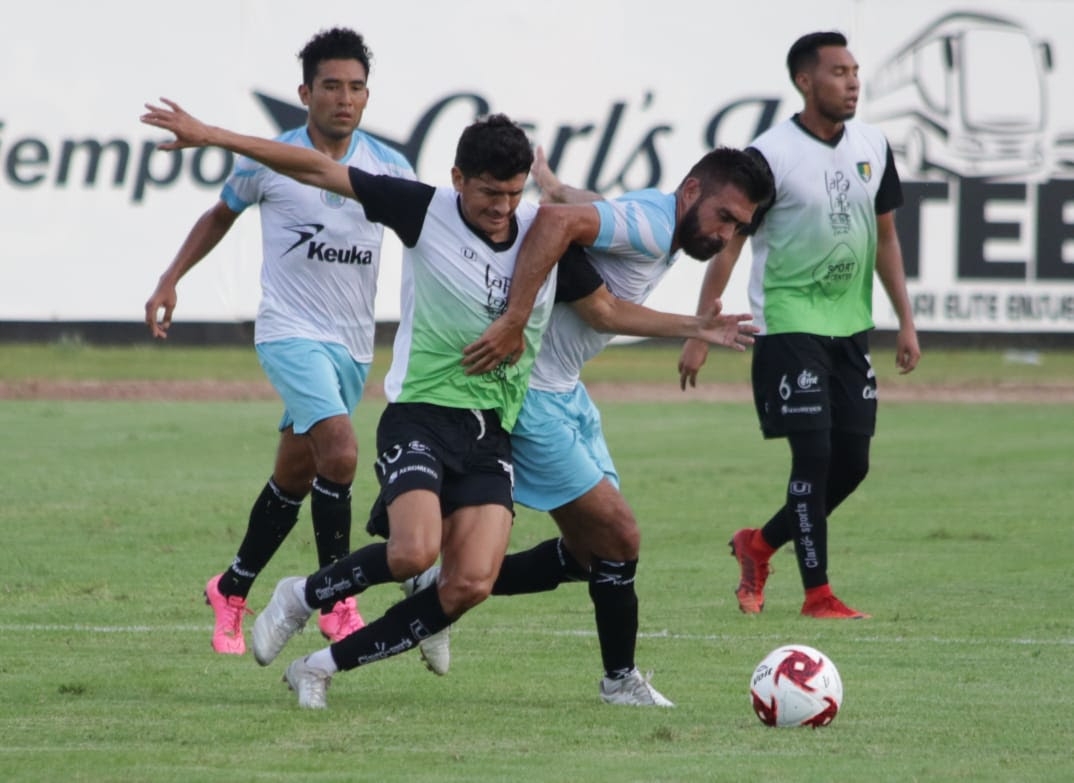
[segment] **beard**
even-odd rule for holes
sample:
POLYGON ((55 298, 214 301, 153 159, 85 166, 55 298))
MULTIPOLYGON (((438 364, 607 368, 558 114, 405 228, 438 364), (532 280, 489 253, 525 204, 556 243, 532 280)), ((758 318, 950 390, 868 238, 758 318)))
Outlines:
POLYGON ((683 216, 676 231, 677 240, 680 247, 686 255, 700 261, 706 261, 719 253, 724 247, 725 243, 722 239, 708 237, 701 232, 699 223, 698 210, 699 199, 683 216))

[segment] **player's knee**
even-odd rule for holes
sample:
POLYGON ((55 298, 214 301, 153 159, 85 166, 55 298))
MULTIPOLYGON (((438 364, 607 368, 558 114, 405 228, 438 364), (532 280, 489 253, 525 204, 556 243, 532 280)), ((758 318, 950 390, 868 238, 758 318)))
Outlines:
POLYGON ((343 448, 331 450, 319 456, 317 467, 318 473, 333 481, 347 485, 353 481, 357 466, 357 449, 343 448))
POLYGON ((400 581, 420 574, 435 564, 439 553, 438 547, 429 545, 421 540, 411 539, 404 541, 394 540, 390 538, 387 551, 389 568, 393 576, 400 581))
POLYGON ((447 579, 439 586, 439 595, 442 607, 447 615, 451 617, 457 617, 484 601, 491 593, 494 579, 468 576, 454 576, 447 579))
POLYGON ((624 513, 620 513, 604 525, 604 529, 599 541, 594 548, 594 555, 606 560, 623 561, 637 560, 640 552, 641 532, 637 521, 629 510, 624 513))

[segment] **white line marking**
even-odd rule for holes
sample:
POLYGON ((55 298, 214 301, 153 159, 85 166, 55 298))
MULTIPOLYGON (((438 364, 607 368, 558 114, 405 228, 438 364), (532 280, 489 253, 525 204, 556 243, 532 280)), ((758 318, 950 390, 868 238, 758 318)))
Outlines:
MULTIPOLYGON (((29 633, 50 632, 92 634, 132 634, 188 632, 210 634, 212 625, 137 625, 125 626, 41 624, 2 624, 0 632, 9 633, 29 633)), ((920 637, 895 636, 890 637, 874 636, 847 637, 846 641, 875 644, 910 643, 927 643, 947 645, 987 645, 1002 644, 1022 646, 1043 645, 1074 646, 1074 638, 1041 639, 1027 638, 947 638, 934 636, 920 637)), ((786 632, 763 634, 692 634, 674 633, 666 630, 651 632, 639 632, 638 639, 667 639, 677 641, 739 641, 743 639, 784 640, 789 636, 786 632)), ((542 635, 592 638, 596 636, 595 630, 546 630, 542 635)), ((519 628, 499 627, 491 630, 496 633, 520 634, 519 628)), ((525 633, 532 633, 532 629, 526 629, 525 633)), ((798 634, 804 638, 808 634, 798 634)))

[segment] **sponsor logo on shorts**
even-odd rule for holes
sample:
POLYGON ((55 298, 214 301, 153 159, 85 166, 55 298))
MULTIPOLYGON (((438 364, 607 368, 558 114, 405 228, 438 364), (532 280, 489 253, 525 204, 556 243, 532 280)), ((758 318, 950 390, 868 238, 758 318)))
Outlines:
POLYGON ((864 386, 862 392, 862 398, 866 400, 874 400, 878 398, 877 390, 870 386, 864 386))
POLYGON ((407 443, 407 453, 424 456, 430 459, 434 458, 430 447, 422 442, 420 441, 414 440, 407 443))
POLYGON ((799 389, 805 391, 812 390, 819 382, 819 377, 814 373, 807 369, 803 369, 797 378, 797 384, 799 389))
POLYGON ((433 468, 423 465, 412 465, 404 466, 392 472, 387 479, 387 483, 392 484, 403 475, 413 472, 420 472, 428 475, 435 479, 439 479, 439 474, 433 468))
POLYGON ((781 414, 786 415, 794 414, 815 415, 820 414, 823 409, 821 405, 805 406, 793 406, 783 405, 780 410, 781 414))

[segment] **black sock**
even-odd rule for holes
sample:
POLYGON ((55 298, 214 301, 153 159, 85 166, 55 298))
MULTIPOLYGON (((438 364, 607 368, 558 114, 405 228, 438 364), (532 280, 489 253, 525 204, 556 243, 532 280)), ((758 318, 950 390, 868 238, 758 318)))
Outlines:
POLYGON ((348 554, 350 549, 351 511, 351 485, 333 482, 319 475, 314 478, 311 495, 311 512, 319 565, 323 567, 333 563, 348 554))
POLYGON ((280 490, 270 477, 251 509, 246 534, 230 567, 225 572, 218 584, 221 594, 246 597, 255 579, 271 559, 296 523, 303 499, 288 496, 280 490))
POLYGON ((635 668, 635 653, 638 624, 638 602, 634 583, 638 561, 616 562, 593 558, 589 580, 589 593, 594 605, 595 615, 602 660, 608 678, 619 679, 625 676, 635 668))
POLYGON ((551 591, 564 581, 579 581, 588 579, 589 574, 568 552, 561 539, 549 539, 527 550, 505 556, 499 575, 492 588, 492 595, 512 595, 551 591))
POLYGON ((445 614, 440 602, 437 584, 420 591, 390 607, 384 615, 358 631, 331 645, 331 654, 340 670, 348 670, 401 653, 416 647, 421 640, 449 626, 454 621, 445 614))
POLYGON ((792 434, 789 438, 792 454, 792 463, 786 498, 785 513, 789 518, 797 562, 804 588, 808 589, 828 583, 827 568, 827 505, 826 494, 831 456, 830 434, 827 430, 792 434))
POLYGON ((395 581, 388 566, 387 551, 387 544, 379 542, 368 545, 349 554, 315 573, 306 580, 305 599, 310 607, 316 609, 329 609, 337 602, 349 596, 359 594, 372 585, 395 581))
POLYGON ((826 496, 828 516, 855 490, 868 474, 871 436, 847 432, 833 431, 831 436, 832 452, 826 496))

